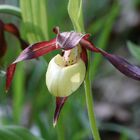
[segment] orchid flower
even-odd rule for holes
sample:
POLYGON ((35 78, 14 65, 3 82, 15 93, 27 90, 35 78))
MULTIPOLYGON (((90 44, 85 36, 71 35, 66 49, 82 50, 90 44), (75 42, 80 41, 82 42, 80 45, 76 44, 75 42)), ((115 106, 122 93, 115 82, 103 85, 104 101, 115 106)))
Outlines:
POLYGON ((89 34, 84 34, 78 33, 74 31, 68 32, 60 32, 58 27, 57 27, 52 30, 57 34, 56 38, 53 39, 49 41, 39 42, 31 45, 23 50, 14 62, 7 67, 6 82, 6 90, 8 90, 11 84, 17 63, 21 61, 33 59, 39 57, 55 50, 61 49, 63 54, 59 54, 54 57, 53 57, 48 66, 48 69, 46 75, 46 84, 50 93, 56 97, 56 106, 53 123, 55 127, 57 122, 60 112, 68 96, 78 89, 83 82, 86 74, 86 70, 88 63, 87 50, 89 50, 94 53, 98 53, 105 57, 112 65, 122 73, 127 76, 131 78, 136 80, 140 80, 140 68, 136 66, 131 64, 121 57, 116 55, 110 54, 105 51, 101 49, 96 47, 93 43, 88 40, 89 36, 89 34))
POLYGON ((20 35, 20 33, 18 29, 14 24, 10 23, 4 23, 1 19, 0 21, 0 58, 4 56, 6 52, 7 48, 7 45, 4 34, 5 31, 10 33, 14 35, 19 41, 21 45, 21 48, 24 49, 28 46, 28 43, 23 40, 20 35))

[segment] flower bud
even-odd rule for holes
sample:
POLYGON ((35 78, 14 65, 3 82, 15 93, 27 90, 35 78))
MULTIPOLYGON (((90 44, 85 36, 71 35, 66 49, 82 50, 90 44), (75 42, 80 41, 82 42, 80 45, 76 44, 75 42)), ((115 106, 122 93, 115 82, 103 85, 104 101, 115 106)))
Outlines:
POLYGON ((65 62, 62 56, 58 55, 56 55, 50 62, 48 66, 48 69, 46 75, 46 82, 49 92, 55 96, 60 97, 64 97, 68 96, 78 89, 79 87, 82 83, 84 81, 86 70, 85 64, 84 64, 83 60, 79 58, 75 64, 67 66, 65 66, 65 62))

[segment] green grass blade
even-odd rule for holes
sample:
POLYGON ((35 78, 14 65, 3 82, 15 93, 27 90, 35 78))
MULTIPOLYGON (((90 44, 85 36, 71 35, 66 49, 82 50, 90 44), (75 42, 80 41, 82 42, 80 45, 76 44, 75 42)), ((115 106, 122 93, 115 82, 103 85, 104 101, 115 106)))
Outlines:
POLYGON ((98 33, 102 28, 104 23, 105 23, 107 16, 103 16, 105 17, 100 17, 96 20, 88 27, 87 32, 90 32, 88 33, 92 32, 94 34, 98 33))
POLYGON ((139 136, 138 133, 137 133, 131 129, 117 124, 109 123, 101 123, 99 127, 100 128, 102 129, 100 130, 104 130, 117 132, 121 134, 123 133, 124 134, 130 139, 135 140, 139 140, 139 136))
MULTIPOLYGON (((1 125, 0 130, 4 130, 8 132, 8 133, 12 133, 13 134, 17 136, 15 137, 21 138, 17 140, 44 140, 42 138, 34 136, 35 135, 31 134, 31 132, 27 129, 26 128, 14 125, 9 125, 11 126, 2 126, 1 125)), ((9 139, 4 139, 7 140, 13 140, 9 138, 11 137, 9 136, 8 138, 9 139)), ((12 139, 14 140, 16 140, 16 139, 12 139)))
POLYGON ((13 94, 14 92, 13 97, 13 110, 14 122, 18 124, 20 123, 22 114, 22 109, 23 105, 24 95, 25 90, 24 90, 25 74, 24 69, 23 65, 24 67, 23 63, 22 63, 18 65, 17 69, 18 69, 15 74, 14 78, 13 87, 13 94))
POLYGON ((134 57, 140 62, 140 46, 137 45, 129 41, 128 40, 127 45, 128 47, 130 52, 133 56, 134 57))
MULTIPOLYGON (((102 26, 103 30, 97 42, 97 46, 100 48, 105 49, 107 48, 107 45, 109 37, 110 34, 115 21, 117 16, 118 16, 120 12, 120 8, 119 4, 118 4, 115 2, 112 7, 109 13, 109 14, 104 22, 105 22, 104 26, 103 28, 102 26)), ((90 63, 93 63, 93 65, 90 70, 90 76, 93 80, 95 76, 97 71, 98 71, 99 65, 102 59, 102 56, 98 54, 95 54, 94 57, 93 61, 90 63)))

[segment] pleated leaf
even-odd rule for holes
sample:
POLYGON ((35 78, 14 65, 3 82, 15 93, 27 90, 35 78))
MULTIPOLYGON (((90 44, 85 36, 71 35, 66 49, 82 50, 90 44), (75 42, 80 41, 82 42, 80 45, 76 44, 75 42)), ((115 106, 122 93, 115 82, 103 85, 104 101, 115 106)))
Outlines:
POLYGON ((22 16, 24 24, 23 23, 24 29, 26 31, 23 31, 27 34, 25 34, 30 43, 33 43, 38 42, 44 40, 48 40, 48 30, 47 13, 46 9, 47 1, 45 0, 37 1, 39 0, 20 0, 20 4, 22 16))

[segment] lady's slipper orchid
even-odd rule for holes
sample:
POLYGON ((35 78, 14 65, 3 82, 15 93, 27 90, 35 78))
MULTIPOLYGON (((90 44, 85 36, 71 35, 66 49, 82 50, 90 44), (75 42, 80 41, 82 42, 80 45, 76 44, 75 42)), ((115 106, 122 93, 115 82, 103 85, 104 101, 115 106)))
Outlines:
POLYGON ((10 23, 4 23, 1 19, 0 22, 0 58, 4 56, 7 49, 7 45, 4 34, 5 31, 10 33, 14 35, 19 41, 21 45, 21 48, 24 49, 28 46, 28 43, 26 42, 21 38, 20 33, 18 29, 14 24, 10 23))
POLYGON ((56 38, 49 41, 47 41, 36 43, 30 46, 23 50, 16 60, 10 65, 9 66, 7 70, 6 81, 6 90, 8 90, 11 84, 15 70, 16 64, 17 63, 24 60, 27 60, 36 58, 46 54, 54 50, 60 49, 62 50, 62 54, 60 55, 56 55, 50 62, 48 66, 48 70, 46 74, 46 83, 49 91, 55 96, 56 96, 56 107, 54 117, 54 126, 57 122, 57 120, 59 116, 59 114, 68 96, 74 92, 76 90, 77 90, 84 80, 85 75, 86 73, 86 69, 88 61, 87 54, 87 50, 89 50, 95 53, 99 53, 102 55, 121 72, 127 76, 136 80, 140 80, 140 68, 129 63, 124 59, 118 56, 111 54, 108 53, 99 48, 95 47, 95 45, 88 40, 89 36, 89 34, 84 35, 73 31, 69 32, 64 32, 60 33, 59 29, 57 26, 53 31, 57 34, 56 38))

